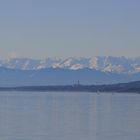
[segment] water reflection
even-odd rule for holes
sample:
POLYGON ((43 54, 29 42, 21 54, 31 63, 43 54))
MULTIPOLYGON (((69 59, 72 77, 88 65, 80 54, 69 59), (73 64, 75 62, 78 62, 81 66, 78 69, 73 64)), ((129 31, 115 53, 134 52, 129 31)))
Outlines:
POLYGON ((140 139, 140 95, 134 94, 110 94, 106 93, 102 94, 86 93, 25 93, 21 92, 13 93, 0 93, 0 139, 5 140, 55 140, 132 140, 136 140, 140 139))

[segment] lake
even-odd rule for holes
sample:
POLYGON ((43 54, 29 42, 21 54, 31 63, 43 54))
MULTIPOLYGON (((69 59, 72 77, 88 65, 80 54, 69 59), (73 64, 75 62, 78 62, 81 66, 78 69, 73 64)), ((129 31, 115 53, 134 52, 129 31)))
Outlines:
POLYGON ((81 93, 71 92, 73 93, 65 92, 15 92, 0 92, 0 140, 140 140, 140 95, 135 93, 130 94, 124 93, 125 94, 117 93, 112 94, 110 93, 81 93))

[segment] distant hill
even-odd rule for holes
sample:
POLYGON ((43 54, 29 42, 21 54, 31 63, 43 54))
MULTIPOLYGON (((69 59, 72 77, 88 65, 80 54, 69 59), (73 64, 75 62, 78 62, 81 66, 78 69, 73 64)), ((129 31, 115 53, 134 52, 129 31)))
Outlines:
POLYGON ((77 92, 96 92, 100 93, 101 92, 122 93, 139 93, 140 95, 140 81, 135 81, 137 82, 123 83, 107 85, 79 85, 81 84, 73 85, 63 85, 47 86, 29 86, 13 87, 0 87, 0 91, 33 91, 35 92, 40 91, 44 92, 42 91, 57 91, 55 92, 59 91, 64 92, 62 91, 77 92))

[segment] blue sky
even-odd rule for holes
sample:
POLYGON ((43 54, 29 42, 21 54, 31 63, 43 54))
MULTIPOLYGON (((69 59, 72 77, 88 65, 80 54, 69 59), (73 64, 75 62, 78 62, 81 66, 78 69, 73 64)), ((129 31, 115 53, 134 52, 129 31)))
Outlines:
POLYGON ((140 50, 140 7, 140 0, 1 0, 0 3, 0 58, 4 58, 12 56, 23 57, 37 58, 56 57, 69 57, 73 56, 80 57, 90 57, 99 55, 103 55, 135 57, 139 56, 140 50))

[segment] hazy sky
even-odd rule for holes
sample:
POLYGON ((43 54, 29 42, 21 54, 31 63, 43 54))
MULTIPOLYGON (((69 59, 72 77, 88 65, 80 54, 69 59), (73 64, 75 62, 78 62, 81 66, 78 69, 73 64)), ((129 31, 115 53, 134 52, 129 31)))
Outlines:
POLYGON ((15 56, 20 57, 41 58, 52 57, 68 57, 72 56, 83 57, 88 57, 100 55, 123 56, 133 57, 140 56, 140 0, 0 0, 0 58, 13 57, 15 56))

